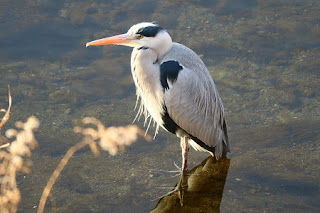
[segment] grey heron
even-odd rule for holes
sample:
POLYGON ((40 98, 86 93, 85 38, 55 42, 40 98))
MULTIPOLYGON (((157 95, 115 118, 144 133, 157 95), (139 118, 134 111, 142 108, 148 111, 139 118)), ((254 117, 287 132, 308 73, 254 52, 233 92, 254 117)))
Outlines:
POLYGON ((137 116, 144 115, 146 120, 155 121, 157 125, 156 132, 158 131, 159 126, 179 137, 182 150, 182 174, 187 168, 187 158, 190 144, 196 151, 206 151, 217 158, 224 156, 230 151, 223 104, 210 73, 202 61, 194 51, 181 44, 173 42, 170 35, 165 29, 154 23, 147 22, 143 22, 132 26, 127 33, 88 42, 85 46, 116 45, 121 45, 133 47, 131 58, 131 70, 136 89, 137 101, 140 101, 140 107, 137 116))

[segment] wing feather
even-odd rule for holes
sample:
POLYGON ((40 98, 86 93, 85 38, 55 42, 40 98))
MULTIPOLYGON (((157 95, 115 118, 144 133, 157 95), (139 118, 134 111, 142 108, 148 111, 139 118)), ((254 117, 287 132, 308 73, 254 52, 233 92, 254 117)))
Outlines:
POLYGON ((201 60, 191 49, 179 44, 175 44, 173 48, 161 62, 174 59, 184 67, 179 73, 177 80, 168 87, 170 88, 164 91, 164 103, 167 109, 169 115, 174 122, 187 133, 200 140, 209 147, 214 148, 214 153, 217 158, 221 157, 224 151, 223 146, 229 152, 229 144, 225 122, 223 104, 211 76, 201 60))

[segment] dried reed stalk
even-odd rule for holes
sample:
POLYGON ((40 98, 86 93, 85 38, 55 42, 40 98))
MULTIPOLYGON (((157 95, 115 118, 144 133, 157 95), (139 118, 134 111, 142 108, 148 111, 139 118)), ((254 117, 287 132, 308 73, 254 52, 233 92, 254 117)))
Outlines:
POLYGON ((45 204, 47 199, 54 184, 64 168, 68 162, 75 152, 81 149, 92 142, 91 138, 85 137, 83 141, 78 143, 69 149, 56 168, 47 183, 46 187, 45 187, 41 197, 37 211, 39 213, 44 211, 45 204))
MULTIPOLYGON (((0 131, 5 124, 6 124, 10 117, 11 106, 12 104, 11 92, 10 85, 8 85, 8 101, 9 103, 8 108, 7 110, 3 109, 0 109, 0 112, 5 112, 5 114, 2 119, 0 123, 0 131)), ((2 149, 7 147, 11 144, 10 143, 0 144, 0 149, 2 149)))
POLYGON ((20 192, 17 186, 16 177, 17 172, 24 172, 26 173, 30 171, 29 167, 30 163, 27 158, 31 156, 31 150, 37 146, 37 142, 34 137, 33 130, 38 128, 39 124, 38 120, 34 116, 28 118, 27 123, 16 122, 16 127, 21 130, 12 129, 6 130, 6 136, 9 138, 15 137, 15 140, 11 142, 9 146, 5 149, 0 149, 0 175, 1 185, 0 200, 1 212, 5 213, 10 212, 17 212, 17 207, 21 198, 20 192))
POLYGON ((6 124, 10 117, 10 112, 12 103, 11 92, 10 85, 8 85, 8 99, 9 105, 7 110, 3 109, 0 110, 0 112, 5 112, 5 114, 0 123, 0 131, 5 124, 6 124))
POLYGON ((44 190, 40 200, 38 208, 37 213, 42 213, 44 209, 47 199, 54 184, 69 160, 77 150, 81 149, 87 145, 91 148, 91 151, 96 155, 100 154, 96 144, 99 144, 102 149, 109 152, 111 155, 115 155, 119 150, 123 151, 125 147, 130 145, 137 140, 137 136, 141 136, 149 141, 152 139, 150 135, 146 135, 144 131, 134 125, 130 125, 125 127, 112 127, 106 128, 97 118, 87 117, 82 120, 82 122, 87 125, 90 124, 96 126, 96 129, 88 127, 89 128, 84 128, 77 126, 73 129, 77 133, 84 134, 84 138, 82 141, 70 148, 62 159, 50 178, 44 190))

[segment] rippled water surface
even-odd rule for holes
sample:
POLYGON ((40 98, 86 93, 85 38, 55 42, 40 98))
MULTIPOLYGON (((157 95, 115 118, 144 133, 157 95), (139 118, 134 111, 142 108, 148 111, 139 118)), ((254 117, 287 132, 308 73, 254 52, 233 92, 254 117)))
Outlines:
POLYGON ((116 46, 85 48, 85 42, 98 38, 126 32, 129 27, 141 21, 156 21, 168 30, 174 41, 185 44, 197 52, 204 61, 213 77, 223 100, 230 135, 232 152, 229 156, 230 160, 215 162, 204 153, 190 152, 190 169, 196 166, 189 175, 188 184, 190 189, 186 194, 184 207, 180 207, 177 197, 173 195, 159 199, 176 185, 177 179, 159 170, 175 170, 174 162, 180 163, 181 159, 178 138, 163 131, 151 143, 140 140, 115 157, 103 152, 99 157, 94 157, 89 149, 82 150, 72 158, 54 187, 46 208, 47 212, 56 207, 57 212, 147 212, 153 210, 157 212, 201 212, 265 212, 320 212, 320 50, 320 2, 315 0, 267 0, 233 1, 229 0, 213 1, 198 0, 184 1, 159 1, 133 0, 104 1, 2 0, 0 10, 0 108, 7 108, 7 83, 12 87, 13 104, 11 117, 4 129, 12 128, 17 120, 25 120, 31 115, 37 116, 42 124, 36 134, 39 144, 32 156, 32 173, 17 176, 22 196, 19 212, 34 212, 45 184, 56 166, 69 147, 82 139, 71 130, 84 116, 94 116, 107 125, 128 125, 134 120, 135 90, 130 71, 130 48, 116 46))

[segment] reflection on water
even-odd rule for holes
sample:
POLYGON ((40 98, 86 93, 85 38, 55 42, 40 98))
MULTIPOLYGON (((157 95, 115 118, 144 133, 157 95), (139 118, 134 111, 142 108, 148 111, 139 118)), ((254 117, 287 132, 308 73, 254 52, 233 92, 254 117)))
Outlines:
POLYGON ((184 193, 183 202, 183 206, 180 205, 180 201, 177 195, 175 194, 168 195, 160 199, 155 209, 151 211, 152 213, 163 212, 219 212, 220 208, 220 204, 222 199, 224 186, 227 176, 228 171, 230 164, 230 159, 223 158, 218 161, 211 157, 208 158, 188 172, 184 181, 184 185, 188 186, 184 193))
MULTIPOLYGON (((124 32, 132 25, 142 21, 156 21, 168 30, 174 40, 192 48, 201 56, 215 80, 225 106, 225 112, 229 126, 232 152, 230 166, 220 207, 223 212, 251 211, 256 212, 319 212, 320 137, 319 133, 320 107, 319 77, 320 59, 320 2, 312 0, 292 0, 240 1, 222 0, 162 1, 152 2, 144 0, 78 1, 73 0, 59 1, 37 1, 3 0, 0 9, 0 103, 2 108, 6 108, 7 84, 11 85, 13 102, 11 117, 4 130, 13 127, 16 120, 24 120, 31 115, 37 116, 41 124, 36 136, 40 146, 34 151, 32 173, 17 177, 22 194, 20 212, 33 212, 45 184, 63 154, 81 138, 71 131, 85 116, 95 116, 108 125, 125 125, 132 122, 134 117, 135 91, 129 67, 130 50, 124 47, 109 47, 91 50, 84 47, 87 41, 124 32)), ((58 212, 145 212, 155 208, 156 202, 149 201, 163 193, 158 187, 165 185, 173 186, 176 180, 158 176, 151 171, 159 169, 172 170, 173 161, 180 162, 180 149, 177 138, 161 131, 153 143, 140 141, 118 156, 112 157, 105 154, 97 158, 93 157, 89 150, 84 150, 74 156, 51 193, 58 212)), ((191 152, 191 163, 195 166, 207 156, 203 153, 191 152)), ((48 202, 48 211, 52 204, 48 202)))
POLYGON ((320 161, 319 157, 320 151, 319 143, 320 139, 320 132, 315 130, 320 127, 320 121, 313 122, 296 122, 285 124, 276 125, 268 128, 263 127, 254 128, 241 132, 234 133, 237 139, 238 144, 233 147, 233 154, 226 185, 221 209, 227 212, 234 211, 234 206, 252 211, 259 209, 269 210, 272 212, 284 211, 282 212, 316 212, 319 210, 320 190, 319 180, 320 170, 319 166, 320 161))

